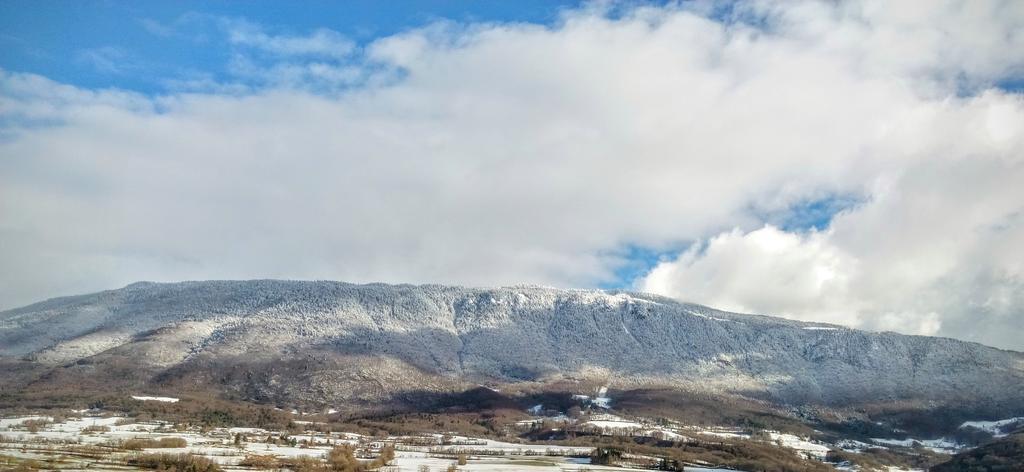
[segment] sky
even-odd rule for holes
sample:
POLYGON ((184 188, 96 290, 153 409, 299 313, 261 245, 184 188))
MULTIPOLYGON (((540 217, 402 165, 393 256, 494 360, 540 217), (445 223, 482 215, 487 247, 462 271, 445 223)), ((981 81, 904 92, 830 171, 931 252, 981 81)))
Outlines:
POLYGON ((1024 351, 1024 53, 1024 2, 984 1, 895 2, 879 1, 596 2, 498 1, 207 2, 11 1, 0 3, 0 310, 55 297, 119 287, 135 281, 277 278, 486 286, 523 284, 646 291, 724 309, 902 333, 951 337, 1024 351))

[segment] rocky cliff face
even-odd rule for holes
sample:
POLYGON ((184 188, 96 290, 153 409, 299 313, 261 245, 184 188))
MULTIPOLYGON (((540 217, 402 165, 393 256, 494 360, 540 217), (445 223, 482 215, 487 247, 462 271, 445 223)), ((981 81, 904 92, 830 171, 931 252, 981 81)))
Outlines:
POLYGON ((0 313, 0 355, 9 363, 19 358, 49 372, 44 379, 23 377, 18 382, 43 382, 66 377, 121 382, 210 385, 256 399, 287 398, 328 403, 372 401, 410 391, 442 391, 480 384, 585 380, 622 388, 654 386, 762 397, 793 404, 844 405, 896 400, 935 402, 981 402, 1024 405, 1024 355, 951 339, 868 332, 761 316, 734 314, 645 294, 524 287, 477 288, 259 280, 134 284, 119 290, 56 299, 0 313))

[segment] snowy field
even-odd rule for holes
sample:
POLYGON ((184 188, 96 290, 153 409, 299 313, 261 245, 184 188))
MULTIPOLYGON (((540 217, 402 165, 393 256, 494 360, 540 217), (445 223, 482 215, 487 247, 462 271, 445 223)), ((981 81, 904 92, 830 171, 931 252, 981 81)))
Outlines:
MULTIPOLYGON (((23 416, 0 419, 0 455, 44 461, 55 456, 73 462, 60 467, 66 470, 127 470, 120 460, 136 451, 108 449, 104 459, 76 459, 65 452, 82 446, 100 448, 138 439, 180 438, 188 442, 186 447, 145 449, 140 452, 189 453, 204 456, 229 469, 245 470, 238 464, 248 456, 274 456, 278 458, 292 458, 301 456, 322 457, 334 446, 342 443, 351 444, 372 454, 383 444, 379 438, 364 437, 353 433, 322 433, 309 431, 288 436, 297 444, 276 444, 265 442, 268 437, 279 437, 282 433, 254 428, 215 428, 202 431, 195 429, 177 430, 167 422, 134 422, 118 416, 81 416, 43 425, 33 432, 27 429, 25 421, 48 422, 53 418, 45 416, 23 416), (236 435, 243 435, 246 440, 235 443, 236 435)), ((594 465, 590 464, 591 448, 536 444, 525 444, 453 435, 447 438, 454 444, 419 445, 425 439, 441 440, 441 433, 422 436, 399 436, 386 439, 396 447, 396 457, 388 470, 418 472, 425 466, 432 471, 442 471, 455 462, 457 454, 467 454, 467 463, 458 467, 459 471, 624 471, 637 469, 594 465)), ((633 434, 663 434, 668 437, 682 437, 679 433, 666 428, 654 427, 608 414, 595 415, 585 426, 615 433, 629 431, 633 434)), ((725 469, 692 468, 698 472, 712 472, 725 469)), ((163 397, 144 401, 168 401, 163 397)))
MULTIPOLYGON (((331 433, 307 432, 288 436, 295 444, 273 444, 266 441, 268 437, 280 437, 282 433, 254 428, 217 428, 201 431, 197 429, 175 430, 173 425, 163 422, 133 422, 118 416, 85 416, 43 425, 30 432, 25 421, 46 422, 53 420, 49 416, 22 416, 0 419, 0 455, 43 461, 57 457, 66 462, 60 468, 64 470, 127 470, 120 459, 137 452, 107 447, 135 439, 181 438, 188 442, 186 447, 144 449, 140 452, 189 453, 204 456, 230 469, 241 470, 239 463, 249 456, 274 456, 278 458, 292 458, 301 456, 322 457, 334 446, 342 443, 351 444, 371 455, 377 453, 384 443, 378 438, 366 437, 351 433, 331 433), (89 458, 78 459, 67 452, 86 449, 93 451, 106 451, 103 459, 89 458), (235 443, 235 436, 244 435, 245 440, 235 443)), ((398 437, 386 439, 397 448, 395 459, 388 470, 419 472, 424 465, 433 471, 443 471, 454 462, 457 454, 468 454, 468 463, 458 467, 462 471, 545 471, 562 470, 621 471, 630 469, 589 465, 590 448, 522 444, 456 436, 451 436, 457 444, 428 446, 405 445, 402 441, 424 438, 398 437)))
MULTIPOLYGON (((272 456, 280 460, 305 456, 322 459, 330 449, 341 444, 353 445, 361 458, 375 458, 385 444, 395 447, 396 457, 388 471, 444 471, 461 455, 467 456, 467 463, 457 468, 462 471, 620 471, 637 469, 591 465, 590 460, 591 448, 501 441, 439 433, 381 438, 343 432, 324 433, 315 431, 317 422, 295 421, 308 431, 296 434, 252 428, 186 428, 159 421, 140 422, 117 416, 74 411, 57 423, 49 416, 27 416, 0 418, 0 456, 44 461, 58 457, 63 461, 61 470, 132 470, 124 465, 124 458, 139 451, 126 450, 125 441, 176 438, 185 442, 181 447, 145 449, 140 452, 185 453, 203 456, 231 470, 246 470, 240 463, 251 456, 272 456)), ((868 443, 847 439, 828 444, 806 437, 772 431, 755 438, 747 431, 716 427, 702 427, 673 424, 658 424, 639 418, 628 419, 607 413, 597 413, 573 421, 565 417, 535 417, 520 424, 525 427, 556 418, 581 430, 601 435, 658 437, 671 440, 714 437, 766 441, 791 449, 808 459, 823 461, 831 448, 859 452, 869 448, 925 447, 938 452, 952 453, 964 448, 948 439, 896 439, 874 438, 868 443)), ((1007 420, 967 422, 962 426, 998 432, 1000 427, 1017 422, 1022 418, 1012 418, 1007 420)), ((167 397, 139 397, 141 401, 171 402, 177 400, 167 397)), ((711 472, 722 469, 687 468, 699 472, 711 472)))

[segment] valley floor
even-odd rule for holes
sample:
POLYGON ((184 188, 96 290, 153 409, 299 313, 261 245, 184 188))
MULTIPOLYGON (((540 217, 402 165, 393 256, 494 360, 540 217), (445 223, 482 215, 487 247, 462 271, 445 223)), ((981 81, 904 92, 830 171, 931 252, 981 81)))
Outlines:
MULTIPOLYGON (((602 406, 571 412, 544 409, 542 404, 517 412, 518 418, 482 435, 466 432, 480 417, 459 426, 459 416, 416 414, 347 424, 332 411, 311 414, 264 407, 260 410, 276 418, 278 427, 259 428, 238 426, 238 420, 211 427, 209 413, 230 414, 169 397, 135 396, 125 398, 129 409, 47 409, 35 415, 0 415, 0 472, 40 470, 108 470, 175 469, 164 462, 171 460, 197 461, 186 469, 195 472, 284 469, 302 472, 324 470, 341 448, 349 452, 350 462, 362 461, 361 470, 428 472, 433 471, 618 471, 651 469, 705 472, 721 471, 724 464, 736 470, 760 470, 813 471, 840 470, 875 471, 920 470, 968 448, 950 439, 876 438, 862 435, 855 439, 804 428, 810 436, 764 429, 700 426, 661 418, 653 420, 637 416, 623 417, 602 406), (183 405, 192 416, 169 417, 153 414, 183 405)), ((959 428, 1001 439, 1024 422, 1024 417, 997 421, 968 421, 959 428)))
MULTIPOLYGON (((593 448, 542 444, 524 444, 436 433, 416 436, 368 436, 351 433, 306 431, 296 434, 252 428, 207 428, 185 427, 161 421, 140 422, 95 411, 79 411, 64 419, 45 416, 21 416, 0 419, 0 463, 12 468, 58 470, 139 470, 130 463, 132 458, 144 454, 191 454, 209 459, 225 470, 251 470, 267 467, 252 465, 253 458, 273 458, 283 465, 287 460, 309 457, 319 460, 338 444, 351 444, 362 458, 376 457, 387 444, 395 448, 395 458, 380 471, 444 471, 454 464, 461 471, 625 471, 649 464, 653 457, 625 457, 619 462, 627 466, 596 465, 591 463, 593 448), (161 439, 180 443, 161 444, 161 439), (465 464, 456 465, 461 455, 465 464)), ((732 438, 750 438, 739 431, 646 425, 607 414, 594 416, 584 427, 598 428, 608 433, 653 434, 665 436, 702 435, 732 438)), ((770 437, 780 446, 793 449, 808 457, 823 460, 829 446, 786 434, 772 433, 770 437)), ((686 470, 705 472, 725 470, 687 466, 686 470)), ((309 426, 315 423, 298 421, 309 426)))
POLYGON ((591 448, 520 444, 464 437, 447 437, 443 442, 441 434, 421 436, 370 437, 349 433, 324 433, 308 431, 298 435, 252 428, 213 428, 204 430, 179 428, 165 422, 132 422, 122 416, 83 416, 54 423, 52 417, 26 416, 0 419, 0 464, 62 471, 139 470, 128 463, 131 457, 145 453, 191 454, 205 457, 217 463, 225 470, 254 470, 246 462, 246 458, 272 456, 277 458, 322 457, 336 444, 351 444, 367 456, 377 454, 386 443, 396 448, 395 459, 382 471, 443 471, 457 462, 459 454, 465 454, 465 465, 457 465, 460 471, 545 471, 558 470, 623 471, 629 468, 590 465, 591 448), (148 441, 154 446, 167 437, 186 441, 185 447, 133 447, 132 441, 148 441))

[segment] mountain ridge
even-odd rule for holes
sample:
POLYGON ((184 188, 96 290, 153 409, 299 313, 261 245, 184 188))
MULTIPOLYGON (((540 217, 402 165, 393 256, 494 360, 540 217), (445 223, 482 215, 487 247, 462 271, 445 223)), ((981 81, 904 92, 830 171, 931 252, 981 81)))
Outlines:
POLYGON ((363 404, 377 402, 414 390, 452 391, 478 384, 589 382, 618 388, 665 387, 768 399, 791 404, 849 405, 881 401, 992 403, 1014 408, 1024 405, 1024 354, 953 339, 861 331, 841 326, 727 312, 646 293, 523 286, 474 288, 439 285, 352 284, 329 281, 250 280, 244 281, 137 282, 120 289, 51 299, 0 313, 0 358, 28 363, 42 375, 18 378, 19 384, 40 386, 48 383, 102 381, 114 367, 131 373, 132 381, 112 377, 111 382, 172 387, 200 385, 238 397, 257 400, 363 404))

